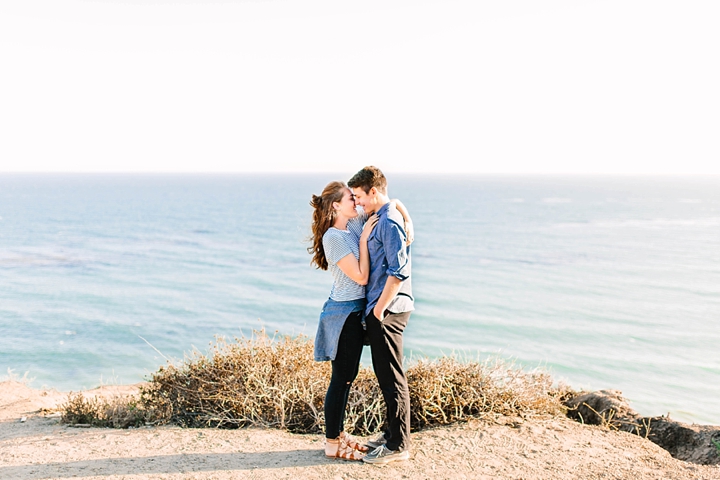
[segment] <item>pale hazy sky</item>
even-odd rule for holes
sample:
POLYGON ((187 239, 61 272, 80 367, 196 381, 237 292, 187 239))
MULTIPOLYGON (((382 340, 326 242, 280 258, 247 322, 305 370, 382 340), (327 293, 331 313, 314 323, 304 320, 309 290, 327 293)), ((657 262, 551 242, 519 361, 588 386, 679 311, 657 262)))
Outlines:
POLYGON ((158 172, 279 172, 354 171, 369 163, 391 172, 562 173, 720 173, 720 1, 606 0, 380 0, 267 0, 229 1, 1 0, 0 5, 0 172, 25 171, 158 172))

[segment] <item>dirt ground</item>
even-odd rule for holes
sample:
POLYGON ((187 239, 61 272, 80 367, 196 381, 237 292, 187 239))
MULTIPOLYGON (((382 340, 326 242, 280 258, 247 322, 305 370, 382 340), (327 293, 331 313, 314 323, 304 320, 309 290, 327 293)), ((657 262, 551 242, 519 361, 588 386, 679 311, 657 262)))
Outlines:
MULTIPOLYGON (((52 411, 67 398, 67 393, 32 389, 20 382, 0 382, 0 479, 226 479, 452 479, 674 479, 720 479, 720 467, 695 465, 673 459, 668 453, 650 442, 634 435, 581 424, 565 418, 525 420, 504 417, 492 422, 478 421, 414 433, 410 460, 382 467, 324 458, 322 437, 318 435, 296 435, 277 430, 261 429, 222 430, 214 429, 186 429, 168 426, 125 430, 71 427, 60 424, 59 414, 52 411)), ((92 392, 104 395, 126 394, 135 391, 135 386, 104 387, 92 392)))

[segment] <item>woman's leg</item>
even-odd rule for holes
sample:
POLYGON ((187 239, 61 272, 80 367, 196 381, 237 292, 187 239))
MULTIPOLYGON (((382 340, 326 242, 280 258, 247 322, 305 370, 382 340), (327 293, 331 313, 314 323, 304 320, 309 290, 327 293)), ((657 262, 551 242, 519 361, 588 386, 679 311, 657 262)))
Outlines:
POLYGON ((337 439, 343 429, 346 407, 351 385, 358 373, 360 357, 362 353, 363 343, 362 312, 356 312, 349 315, 345 322, 340 336, 336 358, 332 363, 332 374, 329 387, 326 394, 324 408, 326 428, 326 439, 337 439))

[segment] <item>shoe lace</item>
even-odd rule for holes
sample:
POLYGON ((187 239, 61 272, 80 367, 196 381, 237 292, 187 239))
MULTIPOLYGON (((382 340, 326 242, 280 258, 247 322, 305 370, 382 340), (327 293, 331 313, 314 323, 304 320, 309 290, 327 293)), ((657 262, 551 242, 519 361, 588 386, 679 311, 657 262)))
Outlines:
POLYGON ((376 448, 369 454, 373 457, 380 457, 385 455, 386 454, 385 450, 389 451, 385 445, 380 445, 380 446, 376 448))

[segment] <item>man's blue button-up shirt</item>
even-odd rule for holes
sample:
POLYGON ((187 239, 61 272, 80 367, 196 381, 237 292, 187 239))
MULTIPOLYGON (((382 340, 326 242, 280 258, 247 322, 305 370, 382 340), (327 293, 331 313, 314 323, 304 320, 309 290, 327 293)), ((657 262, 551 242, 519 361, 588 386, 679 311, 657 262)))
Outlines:
POLYGON ((367 303, 366 314, 370 314, 377 303, 385 286, 388 276, 394 276, 402 281, 399 292, 389 305, 388 310, 393 313, 409 312, 414 310, 414 303, 411 287, 411 268, 410 247, 406 245, 406 234, 403 226, 404 220, 401 214, 391 203, 387 203, 377 211, 378 221, 368 239, 368 247, 370 259, 370 272, 366 292, 367 303))

